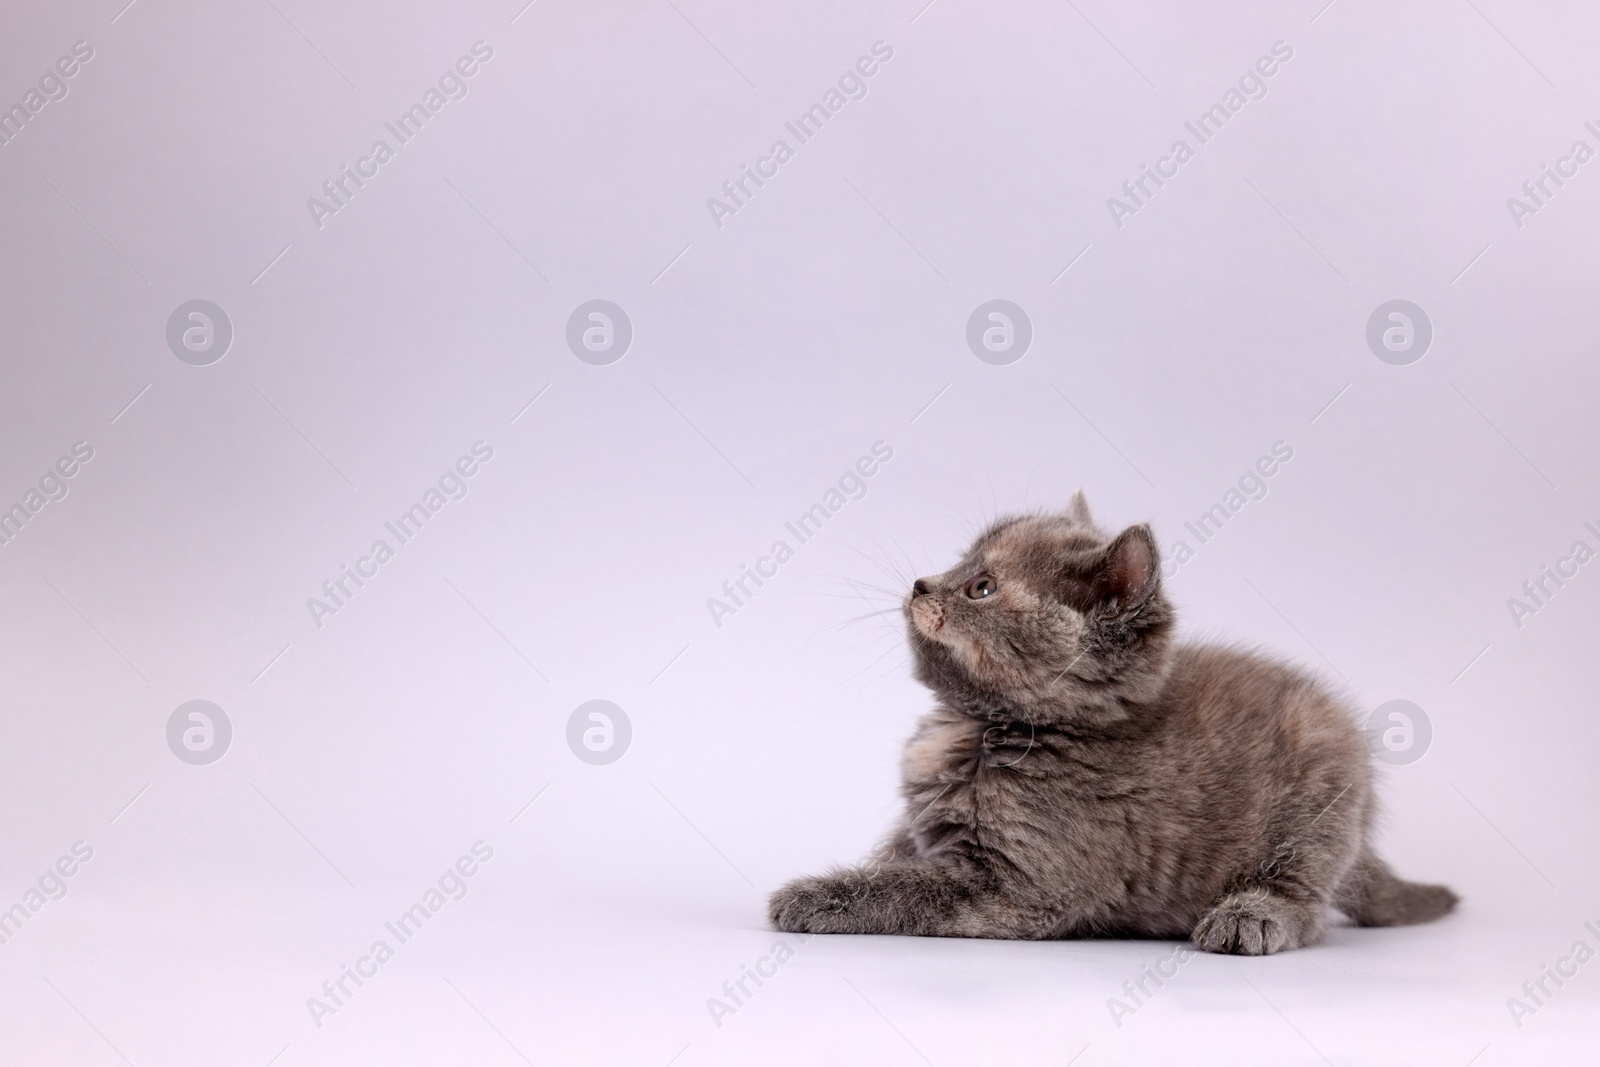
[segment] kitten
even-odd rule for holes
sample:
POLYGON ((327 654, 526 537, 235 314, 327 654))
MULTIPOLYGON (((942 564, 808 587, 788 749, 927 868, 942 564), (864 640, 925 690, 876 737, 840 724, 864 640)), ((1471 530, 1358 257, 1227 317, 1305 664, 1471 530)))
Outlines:
POLYGON ((1458 899, 1449 888, 1400 881, 1374 853, 1369 840, 1376 806, 1368 748, 1350 712, 1311 677, 1254 655, 1220 647, 1174 645, 1174 611, 1162 591, 1158 550, 1149 527, 1140 524, 1110 538, 1095 526, 1080 492, 1063 515, 1002 519, 979 537, 955 568, 917 581, 904 607, 918 679, 939 698, 904 750, 902 768, 906 815, 870 864, 793 881, 770 898, 769 919, 779 931, 1036 939, 1104 935, 1188 939, 1205 951, 1265 955, 1318 942, 1334 907, 1366 927, 1420 923, 1449 913, 1458 899))

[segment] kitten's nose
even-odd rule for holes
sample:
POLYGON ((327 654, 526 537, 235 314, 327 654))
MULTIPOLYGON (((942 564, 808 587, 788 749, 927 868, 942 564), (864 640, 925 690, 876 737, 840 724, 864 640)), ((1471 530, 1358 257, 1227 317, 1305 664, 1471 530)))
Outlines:
POLYGON ((918 578, 914 583, 913 588, 913 597, 927 595, 932 591, 927 582, 923 579, 918 578))

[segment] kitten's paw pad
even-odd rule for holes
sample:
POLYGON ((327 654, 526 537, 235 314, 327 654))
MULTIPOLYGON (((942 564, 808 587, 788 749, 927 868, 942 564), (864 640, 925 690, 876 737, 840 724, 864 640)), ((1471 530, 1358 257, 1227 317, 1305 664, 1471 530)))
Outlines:
POLYGON ((1299 946, 1293 931, 1298 927, 1293 912, 1287 903, 1268 894, 1243 894, 1226 898, 1202 918, 1191 935, 1192 942, 1204 951, 1244 955, 1266 955, 1299 946))
POLYGON ((768 916, 772 926, 782 932, 813 933, 838 932, 841 928, 839 921, 849 907, 851 895, 844 884, 837 879, 813 876, 797 879, 774 893, 769 899, 768 916))

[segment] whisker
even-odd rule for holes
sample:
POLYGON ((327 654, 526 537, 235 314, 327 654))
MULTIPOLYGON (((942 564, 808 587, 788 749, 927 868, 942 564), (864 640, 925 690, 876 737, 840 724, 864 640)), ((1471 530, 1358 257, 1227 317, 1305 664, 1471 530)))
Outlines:
POLYGON ((894 674, 906 664, 904 663, 909 663, 909 657, 907 660, 893 665, 888 669, 862 685, 857 692, 858 696, 871 686, 894 674))
POLYGON ((897 574, 885 567, 883 562, 871 556, 857 548, 844 542, 833 539, 819 533, 816 537, 823 539, 857 554, 871 563, 886 575, 890 579, 898 582, 902 580, 903 576, 897 574))
MULTIPOLYGON (((831 592, 816 590, 811 591, 799 591, 798 595, 821 597, 836 599, 859 599, 864 594, 856 593, 831 592)), ((894 595, 893 602, 898 603, 900 598, 894 595)), ((879 590, 880 594, 887 596, 883 591, 879 590)))
MULTIPOLYGON (((904 548, 897 539, 890 535, 890 539, 896 549, 914 575, 918 569, 904 548)), ((914 584, 914 577, 911 581, 907 582, 908 586, 914 584)))
POLYGON ((868 534, 874 548, 882 555, 884 564, 893 571, 893 574, 899 588, 903 590, 910 587, 914 577, 901 571, 899 563, 878 539, 876 535, 868 534))
POLYGON ((896 651, 903 650, 898 646, 892 646, 856 672, 835 684, 842 685, 851 681, 870 670, 874 667, 886 657, 896 651))
POLYGON ((824 631, 840 632, 849 627, 864 622, 874 622, 885 626, 887 633, 899 633, 898 628, 890 624, 885 620, 891 615, 897 615, 897 613, 875 611, 852 617, 841 622, 825 625, 813 633, 812 639, 824 631))
POLYGON ((926 570, 934 572, 935 568, 932 562, 933 556, 922 543, 919 538, 913 537, 913 539, 922 553, 923 557, 929 561, 926 570))

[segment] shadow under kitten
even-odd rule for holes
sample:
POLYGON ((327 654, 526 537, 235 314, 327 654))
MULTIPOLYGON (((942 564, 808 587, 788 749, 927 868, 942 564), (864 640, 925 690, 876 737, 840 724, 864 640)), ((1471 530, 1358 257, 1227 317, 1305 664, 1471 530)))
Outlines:
POLYGON ((1232 648, 1174 644, 1174 612, 1161 587, 1158 549, 1148 526, 1134 526, 1111 538, 1096 527, 1080 492, 1062 515, 1011 518, 993 524, 950 571, 916 581, 904 608, 918 679, 939 698, 905 748, 901 767, 907 814, 868 864, 792 881, 769 899, 769 921, 782 931, 1043 939, 1098 936, 1187 938, 1205 950, 1258 956, 1319 941, 1334 907, 1362 926, 1427 922, 1451 911, 1458 899, 1449 888, 1402 881, 1371 850, 1375 806, 1369 750, 1350 711, 1308 674, 1232 648))

